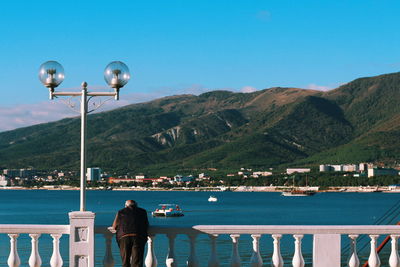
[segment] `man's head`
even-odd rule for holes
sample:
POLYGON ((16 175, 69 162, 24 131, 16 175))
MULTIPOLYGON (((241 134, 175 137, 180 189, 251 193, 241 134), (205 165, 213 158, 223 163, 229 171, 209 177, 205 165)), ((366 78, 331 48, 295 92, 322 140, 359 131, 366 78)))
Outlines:
POLYGON ((125 205, 125 207, 128 207, 133 208, 137 206, 137 205, 136 201, 132 200, 126 200, 125 205))

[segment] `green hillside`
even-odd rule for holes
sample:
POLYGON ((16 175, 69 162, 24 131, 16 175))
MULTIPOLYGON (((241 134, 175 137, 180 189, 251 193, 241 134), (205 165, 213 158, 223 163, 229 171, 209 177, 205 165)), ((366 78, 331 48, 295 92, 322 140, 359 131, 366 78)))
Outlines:
MULTIPOLYGON (((157 173, 204 168, 235 169, 245 166, 259 169, 287 165, 305 166, 325 163, 394 162, 399 161, 400 145, 398 138, 400 131, 400 90, 400 73, 395 73, 375 77, 358 79, 328 92, 323 92, 293 88, 272 88, 250 93, 235 93, 227 91, 213 91, 196 96, 192 95, 184 95, 161 98, 147 103, 136 104, 106 112, 94 114, 88 117, 88 166, 99 166, 108 171, 157 173)), ((0 167, 7 168, 66 169, 79 169, 79 140, 80 118, 71 118, 0 133, 0 167)))

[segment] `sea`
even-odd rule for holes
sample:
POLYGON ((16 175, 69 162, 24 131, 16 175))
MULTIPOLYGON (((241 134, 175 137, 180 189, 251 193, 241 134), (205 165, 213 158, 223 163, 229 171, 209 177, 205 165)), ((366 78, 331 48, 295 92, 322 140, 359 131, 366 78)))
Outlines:
MULTIPOLYGON (((96 213, 95 226, 110 226, 117 211, 123 207, 125 200, 130 199, 136 200, 139 206, 148 211, 150 224, 168 226, 219 225, 358 225, 395 224, 399 219, 400 194, 391 193, 319 193, 313 196, 303 197, 286 197, 274 192, 228 192, 162 191, 94 191, 87 191, 87 210, 96 213), (163 203, 176 203, 183 209, 185 216, 174 218, 153 218, 150 213, 163 203), (210 195, 217 197, 218 202, 207 202, 210 195)), ((68 212, 79 210, 79 191, 55 190, 0 190, 0 224, 69 224, 68 212)), ((217 241, 217 250, 221 266, 228 266, 232 248, 232 243, 229 235, 221 235, 217 241)), ((186 235, 178 235, 176 239, 176 259, 179 266, 185 266, 189 253, 189 241, 186 235)), ((208 236, 202 235, 197 238, 196 253, 201 265, 206 267, 210 253, 210 242, 208 236)), ((243 266, 248 266, 252 253, 252 238, 248 235, 242 235, 239 240, 239 252, 243 266)), ((163 235, 157 235, 154 244, 159 266, 164 266, 168 248, 168 239, 163 235)), ((52 249, 52 238, 48 235, 42 235, 39 242, 40 253, 44 266, 49 266, 52 249)), ((23 233, 18 239, 18 252, 23 266, 27 266, 30 253, 30 237, 23 233)), ((263 235, 260 240, 260 250, 264 265, 270 266, 272 253, 272 239, 270 235, 263 235)), ((281 250, 286 266, 291 266, 291 259, 293 255, 293 236, 285 235, 282 240, 281 250)), ((96 235, 95 246, 96 266, 102 266, 105 249, 105 242, 102 235, 96 235)), ((3 233, 0 237, 0 266, 6 266, 10 243, 7 235, 3 233)), ((303 255, 307 266, 312 266, 312 236, 306 235, 303 240, 303 255)), ((369 237, 361 236, 358 243, 360 262, 364 262, 369 257, 369 237)), ((64 262, 64 266, 68 266, 68 235, 61 237, 61 252, 64 262)), ((342 255, 343 267, 348 255, 348 237, 342 236, 342 255)), ((112 250, 115 266, 121 266, 118 248, 113 238, 112 250)), ((388 245, 383 252, 382 258, 386 261, 390 250, 388 245)))

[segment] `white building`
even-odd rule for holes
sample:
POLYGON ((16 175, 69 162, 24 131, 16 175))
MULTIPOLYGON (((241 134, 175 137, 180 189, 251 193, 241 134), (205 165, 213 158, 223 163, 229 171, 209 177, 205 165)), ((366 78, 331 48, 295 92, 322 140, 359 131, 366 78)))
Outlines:
POLYGON ((253 176, 258 176, 256 177, 263 176, 268 176, 272 175, 272 172, 264 171, 260 171, 256 172, 253 172, 253 176))
POLYGON ((394 176, 399 175, 399 171, 395 169, 391 168, 368 168, 368 175, 369 179, 371 177, 377 176, 390 175, 394 176))
POLYGON ((359 170, 359 165, 355 164, 346 164, 342 166, 343 171, 348 172, 358 172, 359 170))
POLYGON ((311 172, 311 169, 309 168, 288 168, 286 171, 287 174, 300 173, 306 173, 311 172))
POLYGON ((101 169, 97 167, 93 168, 87 168, 87 181, 99 181, 101 178, 101 169))

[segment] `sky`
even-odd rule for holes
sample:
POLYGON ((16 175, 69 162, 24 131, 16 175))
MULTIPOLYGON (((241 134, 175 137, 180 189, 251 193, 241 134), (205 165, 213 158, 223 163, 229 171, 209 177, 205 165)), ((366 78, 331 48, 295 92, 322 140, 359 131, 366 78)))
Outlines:
POLYGON ((103 77, 104 68, 110 61, 122 60, 130 68, 132 79, 121 91, 120 101, 107 101, 102 110, 176 94, 197 94, 213 90, 228 90, 240 92, 250 92, 276 86, 323 90, 330 90, 357 78, 395 72, 400 69, 400 1, 382 0, 234 0, 164 0, 140 1, 136 0, 98 1, 5 1, 1 3, 0 14, 0 121, 0 131, 3 131, 78 115, 66 105, 67 99, 48 100, 48 90, 38 81, 38 68, 44 61, 56 60, 65 67, 65 80, 57 90, 78 90, 81 83, 86 80, 91 91, 108 90, 103 77))

